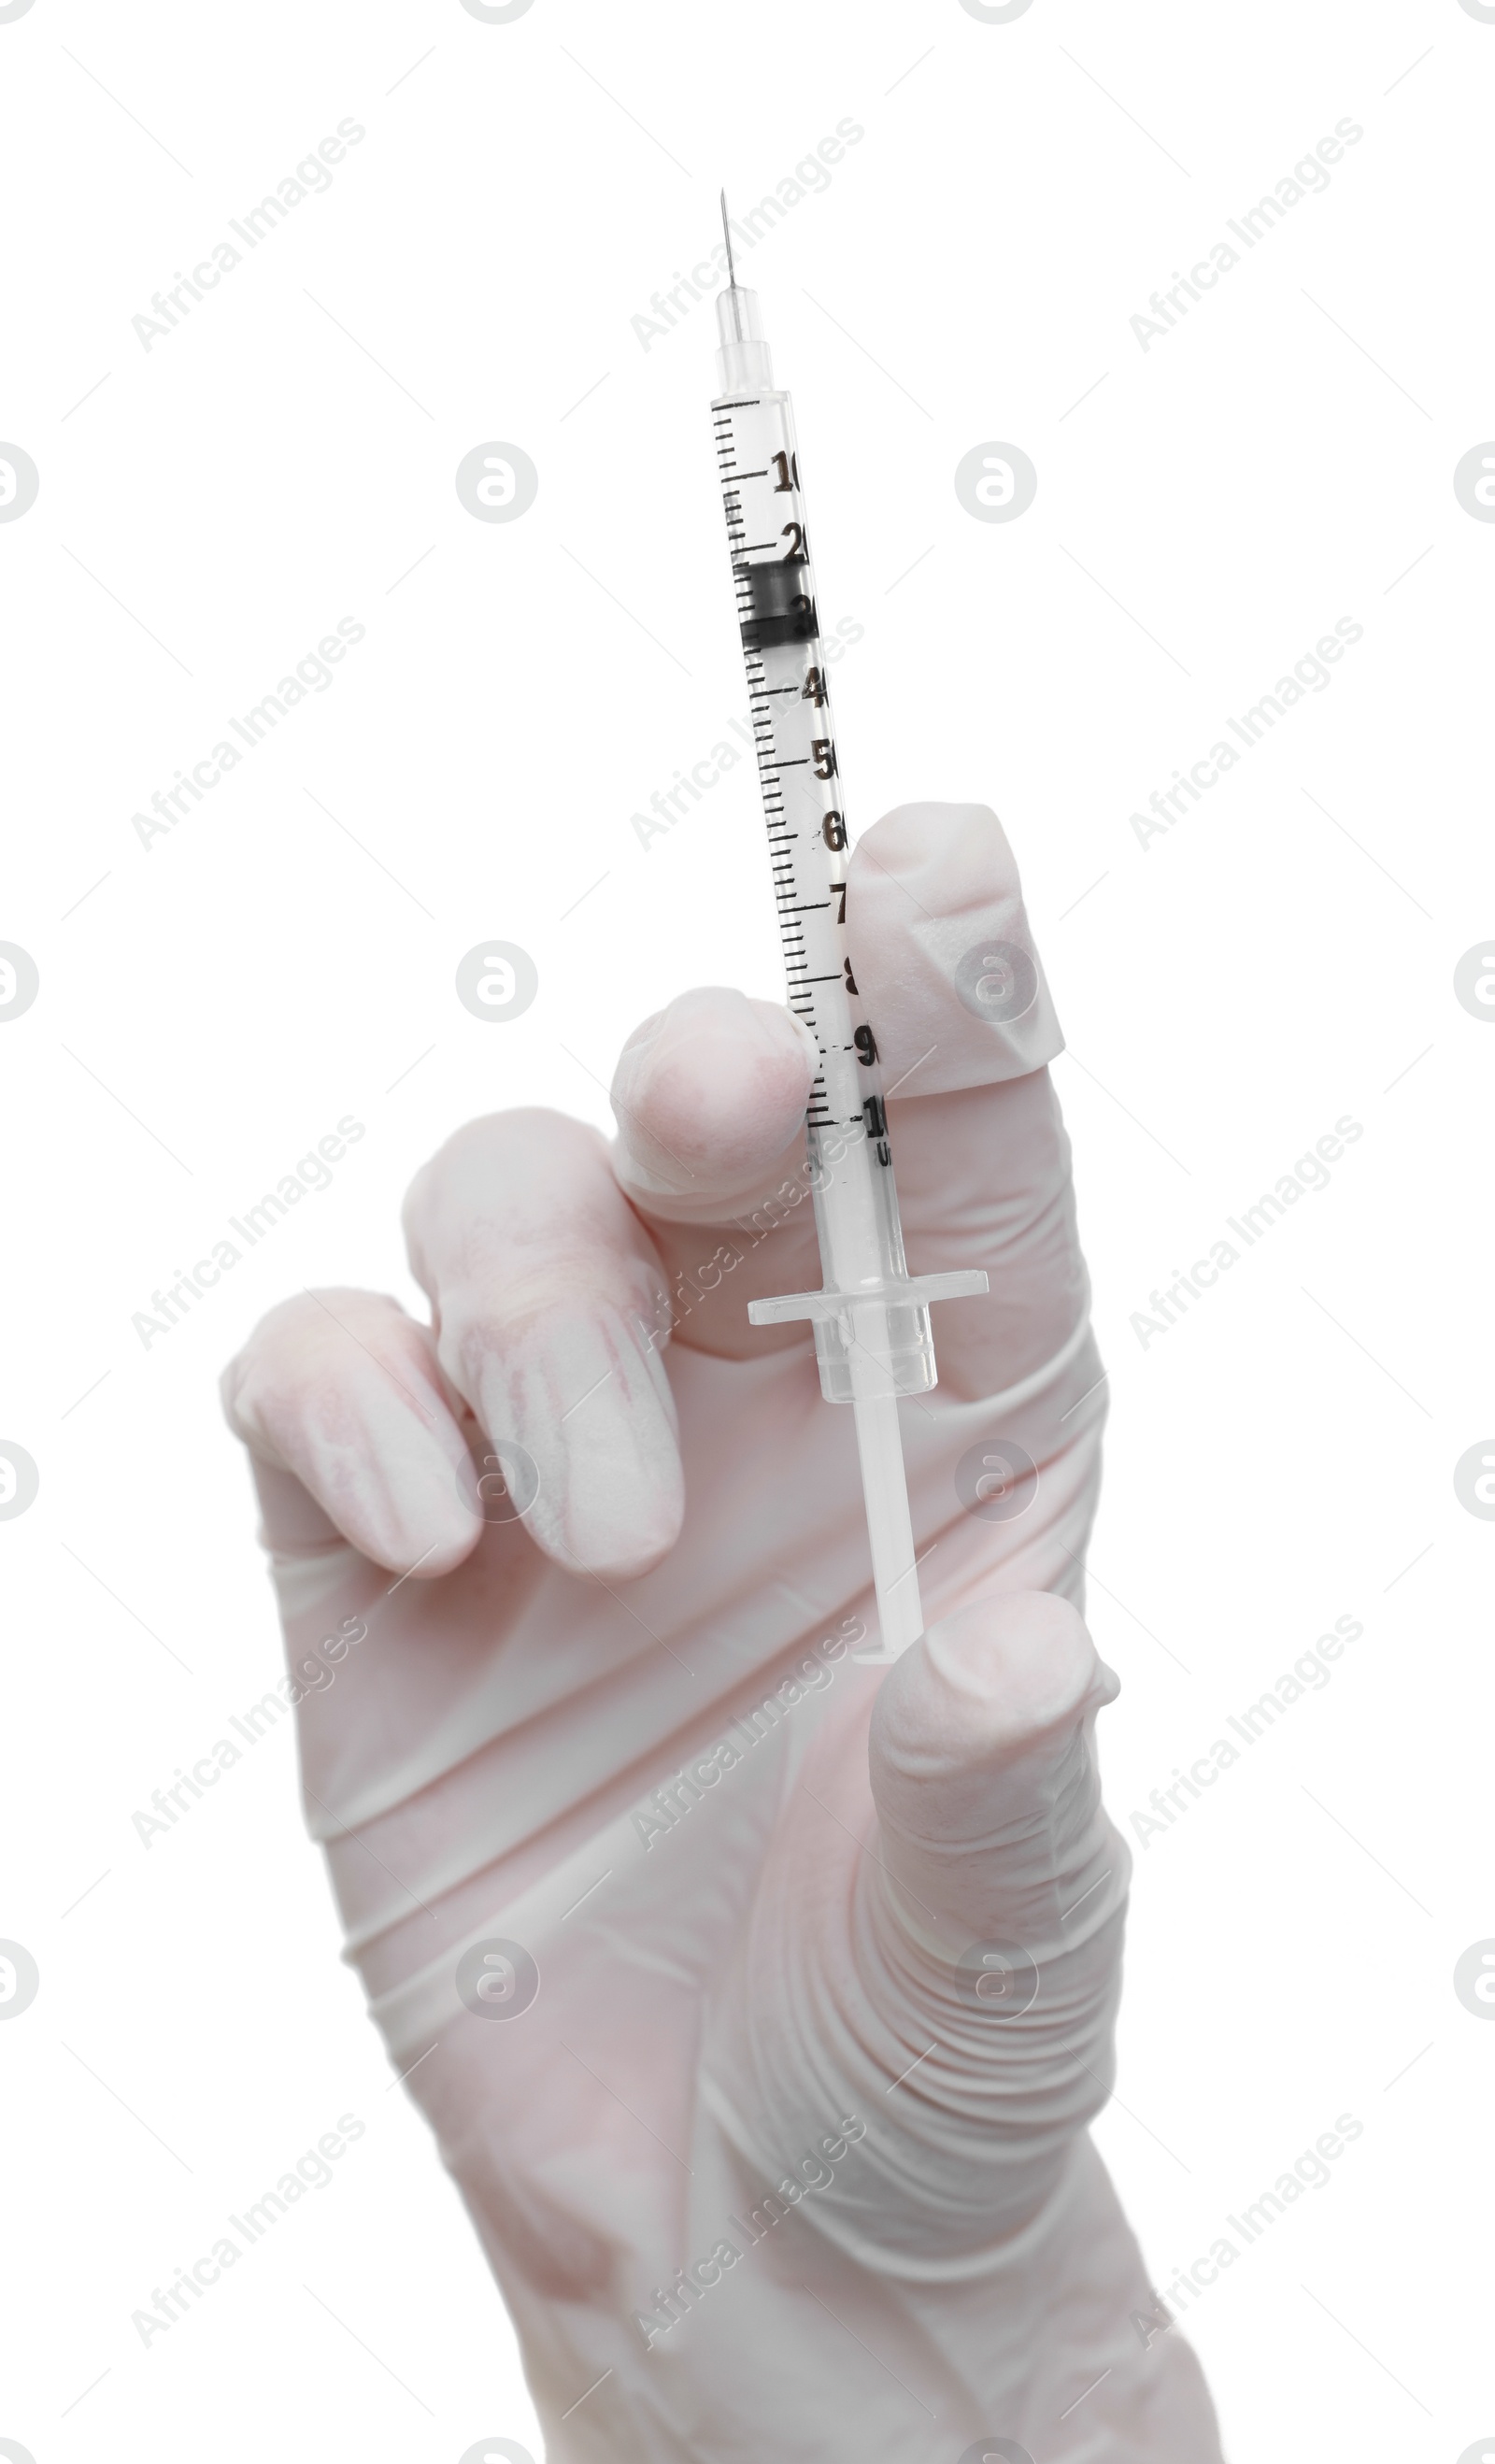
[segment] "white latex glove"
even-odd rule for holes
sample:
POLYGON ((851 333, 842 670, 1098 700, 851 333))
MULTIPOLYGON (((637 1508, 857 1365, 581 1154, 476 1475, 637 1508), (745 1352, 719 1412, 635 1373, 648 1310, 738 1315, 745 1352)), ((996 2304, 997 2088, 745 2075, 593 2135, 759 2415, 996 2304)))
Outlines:
POLYGON ((855 972, 880 1040, 911 1272, 985 1266, 992 1294, 936 1310, 939 1390, 900 1407, 928 1632, 890 1670, 857 1664, 856 1637, 877 1637, 851 1414, 824 1404, 806 1330, 749 1328, 747 1300, 820 1286, 802 1132, 813 1055, 788 1013, 724 989, 690 994, 637 1030, 616 1076, 617 1146, 559 1114, 524 1110, 470 1124, 418 1176, 405 1209, 411 1262, 433 1308, 429 1331, 385 1297, 337 1289, 273 1311, 226 1375, 228 1414, 252 1451, 299 1704, 304 1793, 374 2014, 463 2194, 517 2327, 552 2464, 956 2464, 1029 2455, 1046 2464, 1214 2464, 1218 2431, 1197 2361, 1176 2332, 1150 2334, 1147 2275, 1086 2125, 1108 2096, 1129 1853, 1099 1806, 1093 1719, 1116 1692, 1078 1612, 1103 1414, 1063 1128, 1045 1066, 1061 1044, 1044 982, 1022 1018, 995 1024, 956 997, 959 961, 994 941, 1030 949, 1011 852, 993 815, 969 806, 903 808, 867 832, 852 860, 847 913, 855 972), (1011 1441, 1038 1469, 1004 1485, 1011 1441))

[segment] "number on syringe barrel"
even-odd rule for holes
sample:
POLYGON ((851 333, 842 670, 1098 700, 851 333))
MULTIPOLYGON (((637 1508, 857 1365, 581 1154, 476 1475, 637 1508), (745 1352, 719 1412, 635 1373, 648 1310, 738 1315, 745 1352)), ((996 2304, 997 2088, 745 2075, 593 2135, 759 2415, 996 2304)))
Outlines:
POLYGON ((780 534, 781 538, 791 540, 791 545, 785 550, 783 561, 808 561, 808 556, 803 526, 800 522, 790 521, 780 534))
POLYGON ((780 451, 774 453, 771 457, 780 473, 774 493, 790 493, 799 489, 799 481, 797 463, 797 455, 788 455, 780 451))
POLYGON ((886 1166, 890 1162, 890 1148, 888 1140, 885 1110, 882 1097, 872 1096, 866 1100, 863 1110, 868 1138, 879 1162, 886 1166))
POLYGON ((820 668, 812 666, 808 669, 800 697, 808 700, 817 708, 824 707, 827 699, 826 688, 820 668))
POLYGON ((814 759, 812 774, 817 780, 827 781, 837 773, 836 754, 832 738, 812 739, 812 753, 814 759))

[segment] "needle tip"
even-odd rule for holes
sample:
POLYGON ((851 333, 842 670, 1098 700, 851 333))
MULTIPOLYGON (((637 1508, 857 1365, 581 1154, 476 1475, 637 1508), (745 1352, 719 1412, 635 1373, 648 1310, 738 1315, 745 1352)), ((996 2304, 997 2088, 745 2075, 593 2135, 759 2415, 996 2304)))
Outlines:
POLYGON ((728 260, 729 282, 732 288, 737 288, 731 231, 724 187, 720 190, 720 205, 724 236, 728 260))

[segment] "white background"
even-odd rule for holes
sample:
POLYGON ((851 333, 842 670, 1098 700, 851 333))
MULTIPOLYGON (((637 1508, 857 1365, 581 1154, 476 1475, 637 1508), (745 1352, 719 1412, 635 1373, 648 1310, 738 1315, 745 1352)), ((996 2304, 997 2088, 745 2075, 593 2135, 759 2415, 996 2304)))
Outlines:
POLYGON ((1489 1430, 1487 1029, 1454 1000, 1454 965, 1491 923, 1488 679, 1495 531, 1460 508, 1452 471, 1495 427, 1488 272, 1495 31, 1452 0, 1263 0, 1248 10, 1050 0, 992 25, 949 0, 722 11, 551 0, 493 25, 450 0, 264 0, 253 11, 45 0, 0 29, 0 196, 7 290, 0 428, 39 468, 37 503, 0 534, 9 856, 0 934, 35 957, 41 996, 3 1031, 11 1265, 0 1431, 40 1464, 37 1503, 0 1529, 6 1580, 2 1934, 33 1951, 42 1991, 0 2035, 5 2107, 1 2431, 47 2464, 113 2457, 455 2459, 488 2435, 538 2444, 511 2338, 463 2215, 365 2021, 298 1811, 289 1722, 148 1849, 130 1817, 275 1681, 279 1646, 240 1459, 217 1419, 214 1375, 264 1308, 305 1282, 372 1283, 408 1298, 397 1201, 432 1144, 478 1109, 548 1102, 603 1122, 613 1050, 634 1019, 696 979, 780 989, 755 783, 745 764, 646 852, 629 817, 716 743, 744 702, 710 451, 711 304, 644 348, 629 321, 714 245, 718 184, 746 210, 846 118, 866 133, 750 257, 802 440, 824 612, 865 627, 835 681, 852 826, 914 797, 989 800, 1011 833, 1071 1051, 1058 1064, 1114 1403, 1090 1615, 1125 1688, 1105 1730, 1109 1797, 1121 1824, 1340 1617, 1364 1624, 1331 1680, 1138 1853, 1118 2097, 1098 2130, 1160 2284, 1347 2112, 1363 2135, 1193 2311, 1231 2457, 1450 2464, 1490 2434, 1487 2092, 1495 2036, 1454 1997, 1454 1960, 1495 1928, 1489 1841, 1489 1528, 1456 1502, 1453 1463, 1489 1430), (317 2192, 148 2351, 129 2316, 347 2111, 366 2129, 317 2192), (131 1316, 348 1112, 366 1136, 183 1324, 143 1349, 131 1316), (1331 1174, 1170 1331, 1143 1347, 1129 1318, 1347 1112, 1364 1131, 1331 1174), (345 616, 367 636, 209 799, 146 850, 130 821, 345 616), (1364 639, 1185 820, 1143 848, 1128 821, 1343 617, 1364 639), (334 177, 148 352, 130 322, 347 116, 366 130, 334 177), (1345 117, 1363 140, 1200 303, 1144 352, 1129 322, 1345 117), (532 953, 541 991, 522 1021, 480 1024, 453 998, 456 961, 487 934, 532 953), (472 519, 452 487, 460 456, 488 439, 520 444, 540 473, 537 504, 512 525, 472 519), (953 493, 958 458, 989 439, 1019 443, 1039 471, 1037 502, 1011 525, 972 520, 953 493))

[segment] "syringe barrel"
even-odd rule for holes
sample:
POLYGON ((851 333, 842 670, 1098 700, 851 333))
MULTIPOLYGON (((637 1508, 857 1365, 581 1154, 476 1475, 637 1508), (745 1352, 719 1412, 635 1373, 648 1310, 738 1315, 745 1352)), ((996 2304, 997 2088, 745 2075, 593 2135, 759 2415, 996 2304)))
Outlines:
MULTIPOLYGON (((856 984, 846 932, 848 844, 829 693, 829 671, 845 644, 822 638, 789 396, 747 380, 715 401, 713 411, 790 1007, 813 1036, 820 1058, 807 1113, 806 1174, 813 1196, 825 1293, 837 1295, 837 1309, 814 1321, 823 1394, 834 1402, 924 1393, 936 1382, 928 1304, 899 1298, 893 1288, 908 1282, 876 1038, 856 984)), ((763 351, 753 295, 734 287, 717 301, 724 353, 763 351)))
POLYGON ((886 1136, 874 1136, 883 1101, 880 1068, 872 1065, 879 1085, 863 1100, 879 1108, 868 1129, 867 1117, 849 1133, 809 1130, 808 1160, 825 1287, 849 1297, 843 1312, 815 1322, 814 1334, 823 1396, 841 1404, 878 1395, 912 1395, 928 1392, 937 1381, 929 1306, 876 1297, 858 1303, 853 1298, 857 1284, 896 1284, 908 1278, 896 1192, 886 1136))

